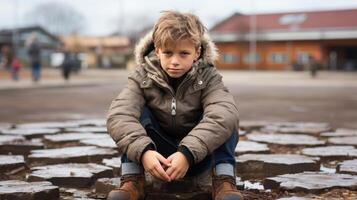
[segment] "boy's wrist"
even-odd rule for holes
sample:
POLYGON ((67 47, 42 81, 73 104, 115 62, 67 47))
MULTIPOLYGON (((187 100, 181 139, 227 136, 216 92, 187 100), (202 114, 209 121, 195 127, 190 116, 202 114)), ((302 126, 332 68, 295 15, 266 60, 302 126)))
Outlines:
POLYGON ((189 166, 192 166, 194 163, 194 158, 192 154, 187 147, 182 145, 183 146, 179 146, 177 150, 179 152, 183 154, 186 158, 189 164, 189 166))
POLYGON ((142 158, 145 153, 146 152, 150 150, 156 150, 154 145, 151 143, 150 144, 146 146, 142 152, 141 156, 140 157, 140 161, 142 161, 142 158))

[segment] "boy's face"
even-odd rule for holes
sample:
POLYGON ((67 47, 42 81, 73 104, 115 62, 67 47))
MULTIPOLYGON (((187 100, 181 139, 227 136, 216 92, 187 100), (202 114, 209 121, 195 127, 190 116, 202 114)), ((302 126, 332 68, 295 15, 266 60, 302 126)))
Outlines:
POLYGON ((174 43, 170 43, 165 47, 155 49, 156 54, 160 60, 161 66, 168 75, 173 78, 178 78, 182 76, 192 68, 193 62, 199 58, 200 54, 200 49, 197 49, 192 41, 187 39, 183 39, 174 43))

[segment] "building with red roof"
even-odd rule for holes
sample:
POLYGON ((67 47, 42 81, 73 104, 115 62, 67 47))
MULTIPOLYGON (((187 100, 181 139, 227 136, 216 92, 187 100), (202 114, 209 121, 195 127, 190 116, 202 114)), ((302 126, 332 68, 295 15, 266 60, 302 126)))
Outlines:
POLYGON ((316 11, 264 14, 246 15, 236 13, 215 25, 210 31, 211 36, 217 45, 221 55, 218 66, 224 69, 255 69, 264 70, 307 69, 309 64, 313 60, 318 63, 323 69, 334 70, 357 70, 357 9, 344 10, 316 11))

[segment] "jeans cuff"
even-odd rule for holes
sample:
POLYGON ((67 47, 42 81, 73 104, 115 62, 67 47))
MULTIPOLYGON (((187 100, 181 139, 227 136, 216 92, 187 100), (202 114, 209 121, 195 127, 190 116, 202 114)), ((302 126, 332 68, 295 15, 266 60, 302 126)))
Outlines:
POLYGON ((124 175, 130 175, 141 174, 142 172, 141 168, 138 164, 131 162, 129 163, 122 163, 121 168, 121 173, 122 177, 124 175))
POLYGON ((216 176, 226 175, 229 176, 235 177, 234 168, 234 166, 228 163, 219 163, 221 164, 217 164, 215 167, 216 176))

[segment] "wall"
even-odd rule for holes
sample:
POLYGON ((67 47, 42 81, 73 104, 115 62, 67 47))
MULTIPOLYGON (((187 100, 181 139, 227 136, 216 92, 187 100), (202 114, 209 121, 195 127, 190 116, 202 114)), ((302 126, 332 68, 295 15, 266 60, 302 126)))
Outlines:
MULTIPOLYGON (((309 55, 313 56, 316 60, 321 61, 323 57, 323 52, 321 43, 318 41, 297 41, 289 42, 283 41, 285 42, 257 42, 257 53, 259 57, 259 62, 256 63, 255 68, 259 70, 281 70, 292 69, 292 64, 295 63, 302 65, 301 67, 305 68, 306 60, 307 56, 309 55), (278 62, 274 62, 271 57, 278 57, 283 58, 278 62), (271 55, 275 53, 275 56, 271 55)), ((251 65, 247 61, 247 57, 249 53, 249 42, 231 42, 229 43, 216 43, 219 50, 220 56, 219 62, 217 64, 219 69, 241 69, 245 70, 250 69, 251 65), (234 59, 229 62, 224 62, 226 55, 233 55, 234 59)))

